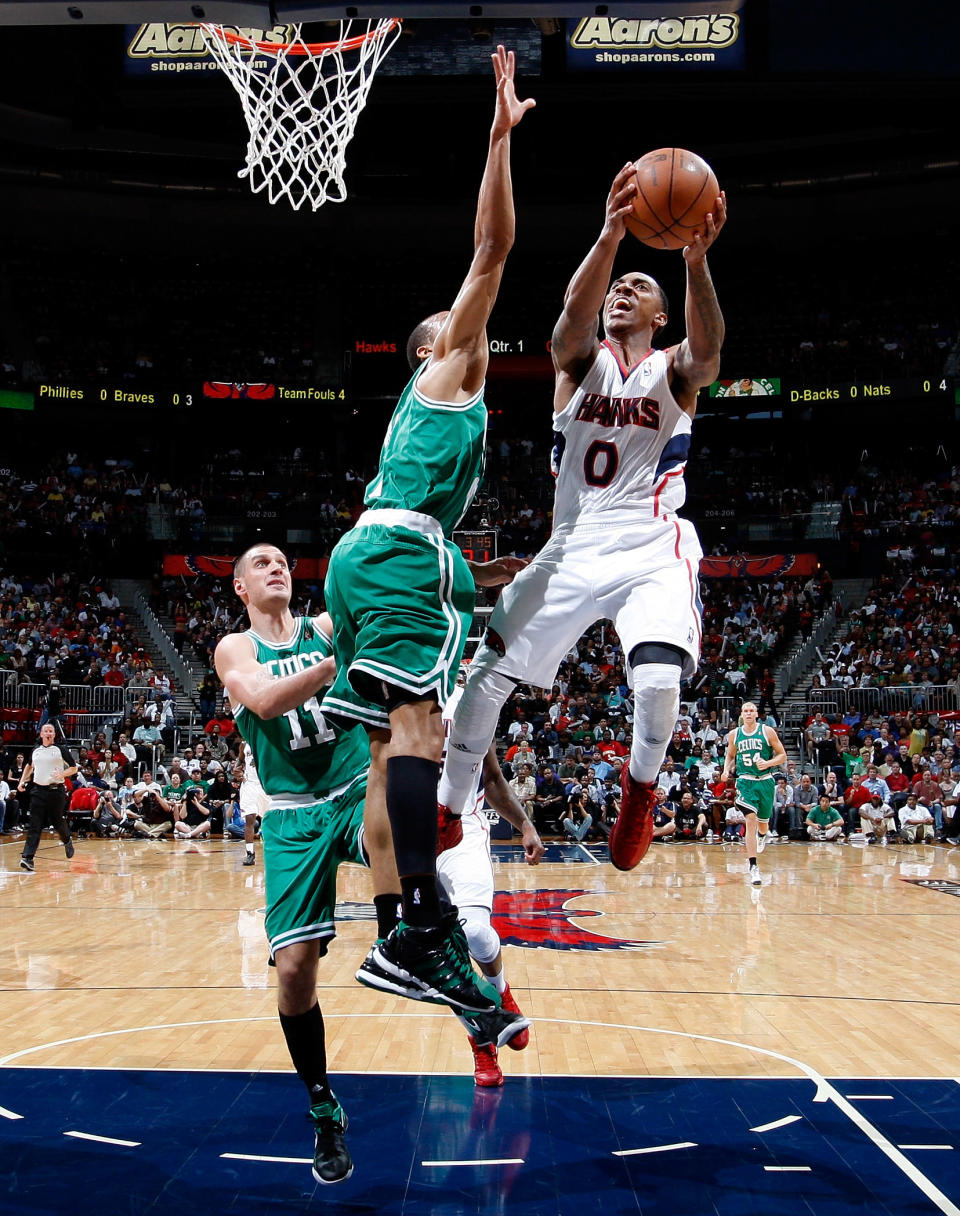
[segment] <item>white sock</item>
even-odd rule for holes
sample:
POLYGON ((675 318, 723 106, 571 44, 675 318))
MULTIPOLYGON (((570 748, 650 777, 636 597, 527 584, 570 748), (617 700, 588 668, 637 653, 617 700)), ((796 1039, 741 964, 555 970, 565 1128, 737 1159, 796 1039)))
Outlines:
POLYGON ((486 977, 494 986, 500 996, 504 993, 507 986, 503 967, 495 976, 488 976, 486 977))
POLYGON ((480 769, 495 733, 501 707, 514 688, 515 682, 495 672, 481 668, 472 670, 454 715, 443 771, 438 785, 437 802, 460 815, 477 792, 480 769))
POLYGON ((634 727, 629 769, 632 780, 648 783, 656 781, 677 720, 680 694, 680 668, 672 664, 644 663, 633 668, 634 694, 634 727))
POLYGON ((462 743, 455 751, 451 736, 444 762, 442 773, 438 784, 437 803, 449 808, 452 813, 461 815, 469 801, 477 791, 480 771, 487 749, 476 751, 469 749, 462 743))

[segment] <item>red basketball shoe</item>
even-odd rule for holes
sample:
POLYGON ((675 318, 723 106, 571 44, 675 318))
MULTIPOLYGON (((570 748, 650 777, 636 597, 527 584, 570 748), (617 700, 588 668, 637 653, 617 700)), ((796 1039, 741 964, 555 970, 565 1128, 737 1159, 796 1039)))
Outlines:
MULTIPOLYGON (((512 994, 508 983, 501 997, 501 1009, 524 1017, 512 994)), ((507 1046, 514 1050, 522 1050, 528 1046, 529 1040, 529 1028, 525 1027, 507 1041, 507 1046)))
POLYGON ((462 819, 460 815, 455 815, 447 806, 438 803, 437 811, 438 829, 437 856, 461 843, 463 838, 462 819))
POLYGON ((630 871, 642 860, 652 842, 653 828, 654 784, 634 781, 630 776, 628 764, 624 763, 622 770, 622 797, 620 814, 610 831, 609 840, 610 857, 614 866, 621 871, 630 871))
POLYGON ((497 1049, 495 1045, 489 1044, 478 1046, 472 1036, 469 1038, 475 1061, 474 1077, 476 1086, 492 1088, 502 1086, 504 1082, 503 1075, 497 1061, 497 1049))

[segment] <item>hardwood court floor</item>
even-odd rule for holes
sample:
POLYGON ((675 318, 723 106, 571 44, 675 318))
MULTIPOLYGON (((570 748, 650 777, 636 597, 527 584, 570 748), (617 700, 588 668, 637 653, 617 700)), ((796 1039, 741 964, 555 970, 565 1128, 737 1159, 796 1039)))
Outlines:
MULTIPOLYGON (((497 857, 495 921, 506 943, 505 964, 514 995, 535 1023, 526 1052, 500 1052, 508 1075, 735 1077, 798 1077, 807 1069, 826 1076, 955 1077, 957 994, 955 951, 960 921, 960 850, 941 847, 776 844, 761 857, 764 885, 758 892, 747 885, 745 856, 740 846, 656 845, 637 871, 622 875, 581 847, 551 847, 551 860, 534 869, 497 857)), ((242 868, 242 844, 80 840, 70 864, 52 835, 43 837, 33 876, 17 869, 22 844, 5 837, 0 848, 0 907, 6 947, 0 956, 0 1031, 5 1064, 36 1067, 288 1070, 263 939, 263 867, 242 868)), ((462 1029, 446 1011, 371 992, 354 983, 353 974, 373 937, 368 872, 350 865, 340 871, 339 935, 321 966, 321 1002, 328 1025, 329 1065, 334 1072, 471 1073, 471 1060, 462 1029)))

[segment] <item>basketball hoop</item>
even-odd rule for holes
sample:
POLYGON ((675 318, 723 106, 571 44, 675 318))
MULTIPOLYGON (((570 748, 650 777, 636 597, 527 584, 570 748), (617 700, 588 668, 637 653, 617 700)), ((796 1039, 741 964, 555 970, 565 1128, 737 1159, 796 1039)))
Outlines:
POLYGON ((249 133, 245 167, 237 176, 247 177, 254 194, 266 189, 271 205, 284 197, 296 211, 307 201, 315 212, 325 201, 342 202, 347 197, 344 182, 346 152, 378 66, 400 34, 401 22, 395 17, 372 21, 341 20, 339 40, 310 44, 302 40, 300 25, 293 25, 294 38, 288 43, 253 41, 231 29, 207 23, 200 25, 207 47, 240 96, 249 133))

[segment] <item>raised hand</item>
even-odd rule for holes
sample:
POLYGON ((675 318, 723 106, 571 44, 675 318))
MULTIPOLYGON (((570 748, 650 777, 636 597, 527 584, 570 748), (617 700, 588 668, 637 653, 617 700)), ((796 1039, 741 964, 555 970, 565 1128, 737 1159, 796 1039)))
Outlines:
POLYGON ((683 257, 689 264, 703 260, 709 248, 715 240, 726 221, 727 211, 725 192, 721 191, 715 202, 713 211, 705 215, 706 233, 696 233, 690 245, 683 247, 683 257))
POLYGON ((632 211, 634 199, 637 193, 637 187, 634 163, 629 161, 615 176, 606 200, 605 215, 605 227, 620 239, 626 231, 624 220, 632 211))
POLYGON ((536 105, 535 99, 519 101, 516 96, 514 84, 515 64, 515 53, 511 51, 507 52, 501 44, 491 56, 495 74, 497 89, 497 99, 492 133, 494 137, 503 135, 519 123, 524 114, 536 105))

